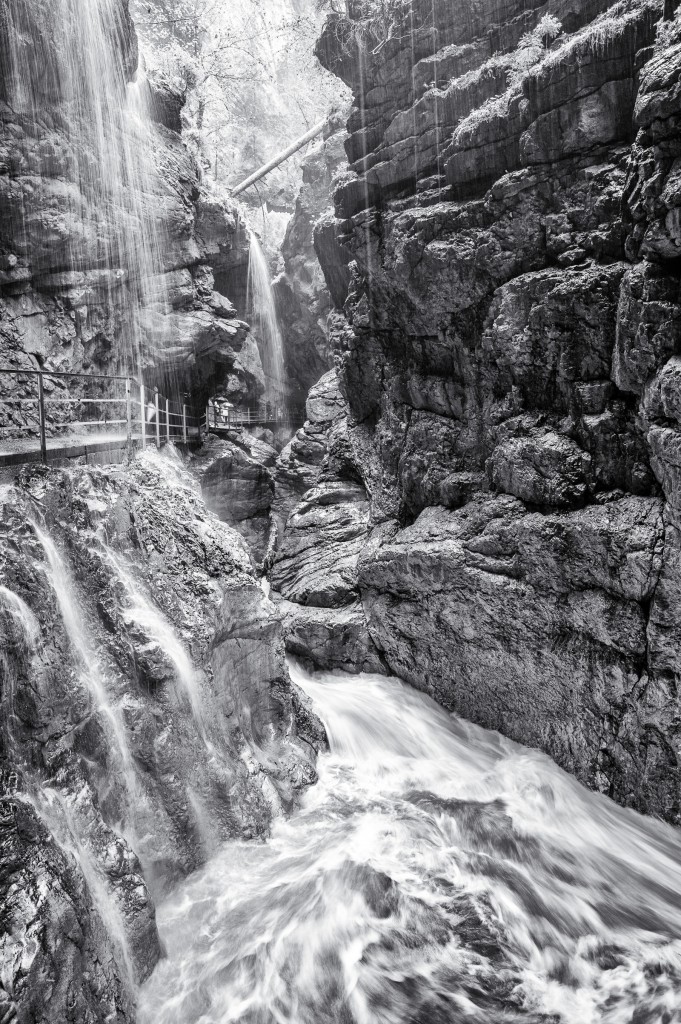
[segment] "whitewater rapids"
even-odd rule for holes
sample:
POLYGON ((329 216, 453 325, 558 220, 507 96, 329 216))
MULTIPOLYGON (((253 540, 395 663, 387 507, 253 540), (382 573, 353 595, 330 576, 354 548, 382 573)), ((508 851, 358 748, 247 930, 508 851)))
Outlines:
POLYGON ((311 697, 328 730, 331 751, 319 759, 319 783, 307 792, 301 809, 289 819, 278 819, 268 843, 230 843, 172 894, 157 915, 168 953, 140 994, 140 1020, 145 1024, 417 1024, 531 1022, 546 1024, 664 1024, 681 1021, 681 833, 655 820, 644 818, 584 789, 544 756, 450 716, 427 697, 391 678, 326 674, 313 677, 292 664, 291 676, 311 697))

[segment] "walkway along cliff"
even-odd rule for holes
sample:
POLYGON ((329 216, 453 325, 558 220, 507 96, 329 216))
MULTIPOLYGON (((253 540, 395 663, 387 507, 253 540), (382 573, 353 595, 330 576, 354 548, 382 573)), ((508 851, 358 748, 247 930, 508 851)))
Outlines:
POLYGON ((403 0, 334 2, 317 48, 321 60, 354 94, 346 130, 337 115, 309 154, 276 281, 233 202, 209 188, 181 135, 183 95, 169 81, 141 69, 127 0, 0 0, 0 367, 0 424, 8 444, 32 434, 43 460, 3 474, 0 490, 0 1024, 222 1024, 226 1019, 297 1024, 414 1024, 414 1020, 580 1024, 635 1020, 681 1022, 681 870, 678 684, 681 662, 681 18, 662 0, 403 0), (60 466, 56 446, 75 421, 72 400, 99 416, 121 406, 121 463, 92 465, 87 452, 60 466), (255 252, 270 354, 236 311, 247 307, 249 251, 255 252), (291 405, 308 392, 305 424, 291 436, 291 405), (27 417, 37 384, 43 431, 27 417), (179 445, 191 425, 197 451, 179 445))

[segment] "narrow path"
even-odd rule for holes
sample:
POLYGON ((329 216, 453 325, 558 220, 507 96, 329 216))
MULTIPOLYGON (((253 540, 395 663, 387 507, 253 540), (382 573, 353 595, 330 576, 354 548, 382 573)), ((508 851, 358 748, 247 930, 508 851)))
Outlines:
MULTIPOLYGON (((47 438, 46 442, 48 461, 63 458, 73 458, 92 453, 125 446, 127 442, 126 432, 104 432, 90 433, 82 432, 47 438)), ((0 467, 35 461, 40 461, 41 455, 39 436, 31 437, 0 439, 0 467)), ((133 434, 133 445, 141 445, 141 434, 133 434)))

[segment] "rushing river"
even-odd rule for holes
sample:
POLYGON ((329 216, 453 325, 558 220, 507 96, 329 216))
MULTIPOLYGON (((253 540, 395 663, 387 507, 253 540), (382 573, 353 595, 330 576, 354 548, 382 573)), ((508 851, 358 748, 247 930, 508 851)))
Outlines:
POLYGON ((143 1024, 380 1024, 495 1024, 517 1021, 570 1024, 667 1024, 681 1020, 681 832, 623 809, 585 789, 541 755, 450 716, 424 696, 394 680, 371 676, 309 676, 293 665, 292 675, 313 699, 329 733, 331 752, 319 760, 320 779, 294 817, 278 821, 267 844, 229 843, 159 909, 159 925, 169 953, 140 994, 143 1024))

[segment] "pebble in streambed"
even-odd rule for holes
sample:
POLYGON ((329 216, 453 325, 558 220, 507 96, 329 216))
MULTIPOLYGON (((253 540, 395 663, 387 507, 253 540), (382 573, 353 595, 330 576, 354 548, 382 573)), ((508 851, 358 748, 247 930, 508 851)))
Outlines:
POLYGON ((168 954, 139 995, 142 1024, 405 1024, 530 1022, 534 1024, 670 1024, 681 1021, 681 836, 673 828, 630 812, 585 789, 542 755, 451 717, 428 698, 395 680, 375 676, 309 675, 293 664, 292 675, 313 700, 327 728, 331 750, 319 762, 320 783, 306 794, 302 808, 289 820, 278 820, 267 844, 229 843, 201 871, 187 880, 157 912, 168 954))

